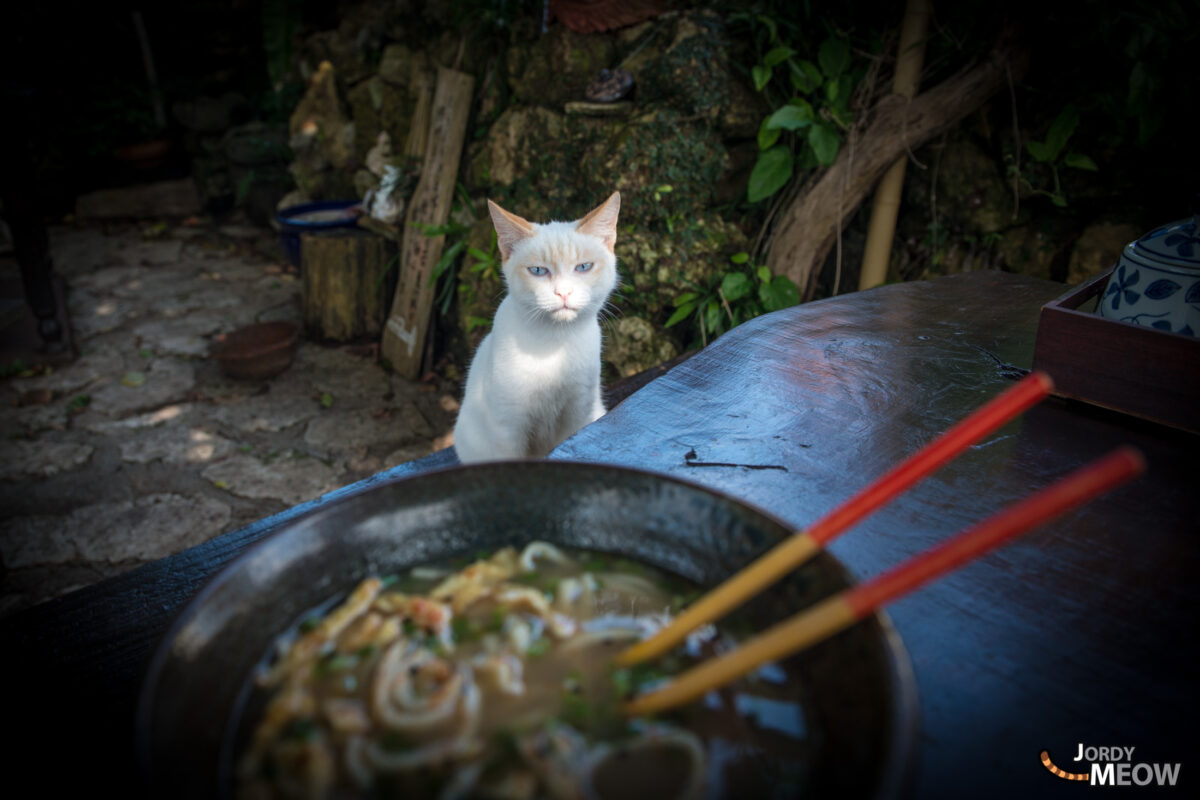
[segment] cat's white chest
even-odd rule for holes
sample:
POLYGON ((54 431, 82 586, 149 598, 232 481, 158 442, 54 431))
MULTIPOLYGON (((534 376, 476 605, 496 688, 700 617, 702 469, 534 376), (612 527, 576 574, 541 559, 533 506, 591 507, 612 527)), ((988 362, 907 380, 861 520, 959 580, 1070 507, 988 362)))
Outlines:
POLYGON ((539 340, 523 331, 521 335, 498 339, 497 366, 506 373, 513 386, 521 386, 528 391, 559 391, 578 384, 586 379, 599 362, 599 326, 594 323, 580 325, 558 340, 539 340))

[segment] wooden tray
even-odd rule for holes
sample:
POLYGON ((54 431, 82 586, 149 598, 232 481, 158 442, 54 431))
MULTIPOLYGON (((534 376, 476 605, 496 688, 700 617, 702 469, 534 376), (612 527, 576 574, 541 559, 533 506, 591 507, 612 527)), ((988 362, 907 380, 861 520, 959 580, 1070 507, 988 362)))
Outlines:
POLYGON ((1200 432, 1200 339, 1106 318, 1081 308, 1104 292, 1111 269, 1042 307, 1039 320, 1033 366, 1048 373, 1054 381, 1056 394, 1191 431, 1200 432))

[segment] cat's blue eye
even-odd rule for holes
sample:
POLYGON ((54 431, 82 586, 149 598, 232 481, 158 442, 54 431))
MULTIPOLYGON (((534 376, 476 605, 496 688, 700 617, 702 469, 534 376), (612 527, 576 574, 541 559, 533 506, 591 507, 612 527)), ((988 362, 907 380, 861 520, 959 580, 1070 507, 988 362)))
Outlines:
POLYGON ((539 266, 532 266, 528 267, 528 271, 533 275, 539 277, 548 274, 549 270, 547 268, 539 266))
POLYGON ((587 262, 576 265, 575 270, 578 272, 586 272, 590 270, 593 266, 593 262, 587 262))

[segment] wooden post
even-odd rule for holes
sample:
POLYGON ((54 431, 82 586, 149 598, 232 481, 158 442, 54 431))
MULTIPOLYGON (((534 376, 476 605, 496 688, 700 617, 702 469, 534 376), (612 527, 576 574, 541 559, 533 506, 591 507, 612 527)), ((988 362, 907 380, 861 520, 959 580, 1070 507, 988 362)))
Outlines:
POLYGON ((423 53, 414 60, 411 72, 410 83, 410 90, 416 97, 416 102, 408 136, 404 146, 404 155, 420 159, 425 153, 430 124, 430 117, 435 88, 435 74, 423 53))
POLYGON ((410 379, 419 378, 425 338, 431 314, 434 288, 430 283, 431 272, 442 254, 444 236, 427 237, 420 226, 444 224, 448 218, 464 142, 474 80, 470 74, 439 67, 437 85, 431 112, 429 133, 420 177, 406 215, 401 252, 400 273, 381 345, 382 355, 401 376, 410 379))
MULTIPOLYGON (((896 160, 887 171, 876 190, 859 281, 859 290, 875 287, 885 282, 895 229, 907 160, 905 156, 896 160)), ((897 51, 897 63, 893 83, 893 91, 909 101, 916 95, 923 63, 928 22, 931 11, 928 0, 908 0, 897 51)))
POLYGON ((353 229, 335 229, 314 234, 301 234, 302 309, 304 326, 308 337, 320 340, 344 342, 365 338, 373 339, 381 334, 388 307, 388 271, 398 269, 398 246, 382 236, 353 229))

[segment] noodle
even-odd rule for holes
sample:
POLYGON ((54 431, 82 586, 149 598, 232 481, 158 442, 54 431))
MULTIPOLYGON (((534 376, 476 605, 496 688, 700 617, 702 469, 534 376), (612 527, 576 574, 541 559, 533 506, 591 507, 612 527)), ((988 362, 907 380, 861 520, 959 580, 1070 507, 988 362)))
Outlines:
MULTIPOLYGON (((240 798, 381 796, 394 797, 608 800, 612 798, 689 799, 723 794, 725 772, 759 768, 764 747, 782 748, 735 711, 731 726, 728 709, 698 706, 652 722, 622 719, 620 703, 720 645, 714 628, 654 666, 630 669, 613 668, 612 657, 668 620, 690 588, 639 565, 598 555, 568 553, 548 543, 534 542, 519 552, 509 547, 450 573, 439 565, 417 567, 393 586, 375 577, 363 581, 348 598, 298 637, 257 682, 272 692, 239 763, 237 793, 240 798), (734 735, 739 744, 719 744, 734 735)), ((767 792, 776 776, 757 775, 767 792)))

